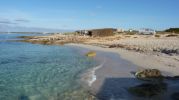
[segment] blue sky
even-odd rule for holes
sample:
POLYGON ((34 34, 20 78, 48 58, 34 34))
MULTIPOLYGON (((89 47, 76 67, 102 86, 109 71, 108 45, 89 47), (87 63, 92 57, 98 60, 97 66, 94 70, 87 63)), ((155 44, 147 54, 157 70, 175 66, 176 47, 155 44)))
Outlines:
POLYGON ((159 30, 172 27, 179 27, 179 0, 0 0, 0 24, 6 24, 14 26, 38 27, 46 28, 61 29, 81 29, 104 28, 109 27, 129 29, 130 28, 136 29, 141 28, 151 28, 159 30))

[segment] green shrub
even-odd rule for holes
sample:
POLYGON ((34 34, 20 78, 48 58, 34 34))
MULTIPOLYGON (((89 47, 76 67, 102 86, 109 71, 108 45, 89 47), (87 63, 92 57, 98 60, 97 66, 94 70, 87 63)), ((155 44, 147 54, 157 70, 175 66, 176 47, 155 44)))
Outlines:
POLYGON ((167 32, 178 33, 179 35, 179 28, 171 28, 164 31, 167 32))

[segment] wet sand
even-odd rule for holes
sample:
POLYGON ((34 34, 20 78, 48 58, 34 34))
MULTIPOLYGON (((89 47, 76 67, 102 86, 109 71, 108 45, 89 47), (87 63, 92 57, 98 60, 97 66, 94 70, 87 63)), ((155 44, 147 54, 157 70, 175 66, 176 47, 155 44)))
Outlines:
MULTIPOLYGON (((165 92, 160 95, 154 96, 152 98, 148 98, 138 97, 133 95, 128 92, 128 88, 140 85, 146 83, 146 82, 139 80, 135 78, 133 72, 135 72, 139 70, 139 69, 143 69, 146 67, 141 67, 140 64, 138 66, 137 64, 125 59, 118 54, 119 53, 109 51, 104 48, 100 48, 92 46, 88 46, 77 44, 69 44, 69 46, 72 46, 78 49, 81 54, 85 54, 89 51, 96 51, 97 55, 97 56, 93 58, 95 61, 99 62, 99 64, 98 68, 93 68, 87 71, 82 77, 82 81, 87 81, 87 86, 86 84, 85 88, 89 89, 91 93, 101 100, 108 100, 112 99, 117 100, 151 100, 149 99, 156 100, 160 100, 158 99, 165 100, 170 100, 170 95, 174 92, 178 92, 176 91, 179 89, 178 85, 177 87, 176 85, 179 81, 167 81, 169 87, 168 92, 165 92), (93 83, 88 84, 91 80, 93 83), (94 78, 94 74, 95 76, 95 81, 94 78)), ((161 70, 163 75, 173 75, 176 73, 169 72, 171 71, 161 70)))

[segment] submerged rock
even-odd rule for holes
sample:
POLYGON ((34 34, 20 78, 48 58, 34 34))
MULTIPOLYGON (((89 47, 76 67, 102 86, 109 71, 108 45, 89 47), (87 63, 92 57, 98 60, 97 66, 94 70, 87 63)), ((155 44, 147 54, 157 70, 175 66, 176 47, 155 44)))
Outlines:
POLYGON ((17 38, 30 39, 36 38, 33 36, 18 36, 17 38))
POLYGON ((138 79, 147 80, 160 79, 164 78, 163 77, 161 73, 158 69, 144 69, 146 70, 139 71, 135 73, 135 75, 138 79))
POLYGON ((158 95, 165 92, 167 89, 167 84, 163 83, 158 84, 154 84, 146 83, 147 84, 143 84, 132 87, 131 87, 127 90, 132 94, 136 96, 143 97, 151 97, 157 95, 158 95))
POLYGON ((88 57, 95 57, 96 56, 96 52, 92 51, 89 52, 85 55, 88 57))
POLYGON ((28 96, 24 95, 20 95, 22 96, 19 96, 18 100, 30 100, 28 96))

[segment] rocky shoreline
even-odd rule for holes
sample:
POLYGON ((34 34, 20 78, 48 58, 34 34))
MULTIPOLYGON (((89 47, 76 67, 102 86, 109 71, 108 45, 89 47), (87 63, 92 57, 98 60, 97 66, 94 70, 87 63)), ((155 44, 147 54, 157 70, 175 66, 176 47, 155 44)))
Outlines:
POLYGON ((152 52, 163 53, 169 55, 179 55, 179 35, 176 35, 172 37, 166 37, 169 35, 160 35, 160 37, 151 36, 139 35, 119 35, 104 37, 91 37, 87 36, 69 35, 51 35, 47 36, 23 36, 19 37, 25 39, 20 41, 24 42, 28 42, 36 44, 53 45, 62 45, 70 43, 77 43, 84 44, 93 45, 110 48, 120 48, 128 50, 132 50, 138 52, 147 52, 154 53, 152 52))

